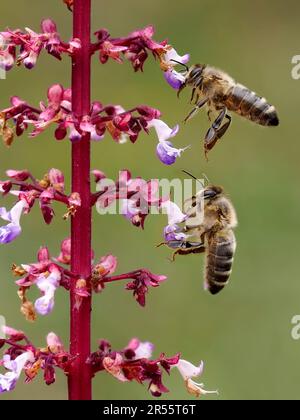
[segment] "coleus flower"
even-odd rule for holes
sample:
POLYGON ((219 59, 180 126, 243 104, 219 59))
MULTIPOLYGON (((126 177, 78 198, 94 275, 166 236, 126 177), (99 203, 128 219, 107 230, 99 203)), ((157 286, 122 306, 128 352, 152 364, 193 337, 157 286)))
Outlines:
POLYGON ((24 211, 26 204, 24 200, 20 200, 14 205, 10 211, 7 211, 5 207, 0 208, 0 215, 1 219, 10 222, 6 226, 0 227, 0 244, 6 244, 11 242, 15 239, 20 235, 22 230, 20 224, 20 218, 24 211))
POLYGON ((11 145, 14 133, 19 136, 31 125, 35 128, 29 136, 36 137, 52 124, 56 124, 55 136, 57 140, 63 140, 69 132, 69 137, 73 142, 78 141, 88 133, 92 140, 98 141, 103 139, 107 131, 115 141, 122 144, 129 140, 134 144, 142 131, 149 134, 151 127, 156 130, 159 142, 156 153, 162 162, 169 165, 175 162, 185 149, 177 149, 168 141, 180 131, 178 124, 172 129, 160 119, 161 113, 157 109, 144 105, 138 106, 126 112, 121 106, 105 106, 98 102, 93 102, 89 114, 79 119, 72 113, 72 93, 70 89, 65 89, 59 84, 55 84, 48 89, 47 98, 47 104, 41 102, 38 110, 16 96, 11 98, 11 107, 1 111, 0 120, 2 135, 7 145, 11 145), (15 126, 14 131, 8 124, 11 119, 15 126))
POLYGON ((122 200, 121 214, 135 226, 144 228, 145 219, 150 214, 151 206, 158 208, 165 199, 160 197, 159 196, 159 184, 157 180, 146 181, 139 177, 133 178, 129 170, 124 170, 119 172, 119 176, 116 182, 109 182, 108 181, 103 173, 99 179, 99 173, 96 178, 98 192, 93 197, 93 201, 101 209, 106 208, 113 204, 117 200, 122 200))
POLYGON ((49 333, 46 339, 47 343, 47 348, 39 348, 34 346, 28 339, 23 332, 14 329, 9 327, 4 327, 4 331, 8 339, 1 339, 1 347, 7 345, 8 347, 0 363, 8 372, 4 374, 0 374, 0 393, 11 391, 14 389, 21 374, 24 371, 27 383, 31 382, 37 375, 39 371, 43 371, 44 381, 48 386, 55 382, 55 369, 60 368, 68 375, 71 364, 74 359, 69 353, 65 351, 63 344, 57 335, 53 333, 49 333))
POLYGON ((189 237, 188 234, 184 233, 182 227, 178 226, 186 220, 188 216, 184 213, 181 210, 174 202, 169 200, 162 203, 161 207, 163 211, 167 214, 168 219, 168 223, 164 230, 164 238, 166 242, 175 241, 184 241, 189 237))
POLYGON ((167 42, 165 41, 159 43, 153 40, 154 30, 153 26, 148 26, 146 28, 132 32, 127 37, 121 38, 112 38, 106 29, 100 29, 95 34, 97 37, 98 41, 94 48, 95 51, 99 50, 99 60, 104 64, 110 58, 118 62, 122 62, 122 55, 131 62, 135 71, 139 70, 143 71, 144 64, 151 52, 156 59, 167 50, 167 42))
POLYGON ((131 340, 127 346, 122 350, 118 351, 113 351, 109 342, 104 340, 100 341, 98 351, 92 354, 88 361, 91 365, 95 373, 101 371, 106 371, 117 379, 122 382, 135 381, 141 384, 147 384, 149 390, 153 396, 159 397, 164 393, 170 392, 162 383, 163 372, 169 374, 173 368, 177 368, 184 379, 188 391, 195 396, 204 395, 211 392, 203 389, 203 385, 195 382, 191 379, 202 375, 203 369, 203 362, 197 367, 180 358, 180 353, 168 359, 163 353, 156 359, 151 359, 154 346, 148 342, 142 342, 136 338, 131 340))
POLYGON ((8 372, 4 374, 0 374, 0 393, 11 391, 14 389, 21 374, 26 364, 33 361, 33 355, 31 351, 29 351, 21 354, 12 360, 11 356, 8 354, 4 355, 2 361, 0 361, 4 368, 8 370, 8 372))
POLYGON ((21 312, 30 320, 34 320, 36 312, 41 315, 47 315, 52 312, 54 305, 54 299, 56 290, 60 285, 69 290, 71 278, 73 281, 72 273, 56 263, 57 262, 62 262, 65 264, 69 264, 70 260, 70 243, 68 238, 62 242, 61 248, 62 250, 59 258, 51 258, 49 251, 47 247, 43 247, 38 251, 36 263, 28 264, 22 264, 18 266, 14 265, 12 269, 15 276, 22 277, 16 281, 17 286, 19 286, 19 296, 22 302, 21 312), (37 299, 33 307, 26 295, 28 291, 35 284, 43 296, 37 299))
POLYGON ((106 29, 100 29, 95 34, 99 40, 94 46, 94 51, 99 51, 99 56, 100 62, 104 64, 110 58, 119 63, 123 63, 123 57, 131 62, 135 71, 143 70, 144 64, 151 52, 154 58, 159 60, 161 69, 163 70, 167 81, 174 89, 179 89, 184 81, 184 76, 173 69, 178 63, 186 64, 190 59, 189 53, 181 57, 174 48, 165 41, 157 42, 153 40, 154 30, 154 26, 149 26, 140 30, 134 31, 126 37, 120 38, 112 38, 106 29))
POLYGON ((165 55, 161 59, 161 66, 165 71, 164 75, 166 80, 171 87, 176 90, 179 90, 185 82, 185 74, 177 72, 175 69, 176 66, 181 63, 184 66, 189 62, 190 58, 189 54, 183 55, 185 56, 180 56, 174 48, 169 48, 165 55))
POLYGON ((123 280, 133 280, 126 284, 125 289, 133 292, 134 297, 140 306, 144 307, 146 303, 146 295, 148 292, 150 287, 157 287, 168 278, 162 275, 156 275, 145 269, 141 269, 130 272, 129 273, 112 276, 115 272, 117 268, 117 258, 110 254, 101 258, 99 262, 93 266, 92 273, 92 285, 95 292, 98 293, 102 292, 106 284, 123 280))
POLYGON ((42 50, 46 50, 51 55, 60 60, 63 53, 71 55, 77 50, 81 48, 80 41, 77 39, 73 39, 68 43, 63 42, 59 36, 55 22, 50 19, 44 19, 41 23, 41 33, 37 33, 28 28, 25 28, 25 33, 18 29, 14 30, 7 29, 6 31, 0 33, 3 42, 0 48, 0 67, 7 71, 11 69, 15 63, 19 65, 22 64, 28 69, 32 69, 36 64, 38 58, 42 50))
POLYGON ((157 135, 159 139, 159 142, 157 146, 157 155, 161 162, 167 165, 171 165, 175 163, 178 157, 180 157, 182 153, 190 147, 190 146, 181 149, 175 148, 169 140, 177 135, 179 129, 178 125, 171 129, 161 120, 153 120, 148 126, 155 128, 157 135))
MULTIPOLYGON (((81 205, 80 197, 78 193, 73 193, 68 197, 64 192, 64 175, 60 170, 53 168, 40 180, 35 178, 26 170, 9 170, 5 173, 9 176, 10 180, 0 182, 0 190, 4 195, 9 193, 18 197, 21 203, 23 203, 23 213, 28 214, 37 200, 39 203, 44 220, 47 224, 51 223, 54 213, 52 206, 53 201, 61 202, 67 206, 67 212, 64 217, 66 218, 74 214, 81 205), (12 190, 13 185, 20 189, 18 190, 12 190)), ((20 210, 22 204, 18 204, 8 213, 3 207, 0 211, 0 217, 9 221, 12 216, 16 219, 11 223, 7 227, 1 228, 2 243, 6 243, 14 239, 21 231, 19 220, 21 215, 20 210)))

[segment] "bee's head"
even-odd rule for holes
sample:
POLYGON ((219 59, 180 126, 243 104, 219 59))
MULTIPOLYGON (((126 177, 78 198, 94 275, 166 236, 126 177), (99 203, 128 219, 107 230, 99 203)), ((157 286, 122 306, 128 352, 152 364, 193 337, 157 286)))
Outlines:
POLYGON ((206 202, 215 200, 220 197, 223 193, 223 188, 219 186, 211 185, 206 187, 205 187, 202 193, 203 195, 203 197, 206 202))
POLYGON ((202 64, 195 64, 197 65, 193 65, 189 70, 186 75, 186 85, 194 86, 198 83, 196 82, 201 79, 202 75, 203 72, 206 66, 202 64))
POLYGON ((188 67, 184 65, 185 69, 183 72, 184 78, 185 76, 185 80, 184 82, 178 91, 178 98, 183 89, 184 89, 188 86, 194 86, 198 84, 201 80, 202 74, 206 66, 201 64, 198 64, 194 65, 189 68, 188 67))

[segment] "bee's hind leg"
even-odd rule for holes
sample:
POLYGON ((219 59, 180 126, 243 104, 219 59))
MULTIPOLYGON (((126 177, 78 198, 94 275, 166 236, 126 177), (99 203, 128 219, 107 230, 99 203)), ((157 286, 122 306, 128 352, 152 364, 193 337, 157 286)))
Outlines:
POLYGON ((205 248, 204 244, 201 243, 201 244, 195 247, 190 248, 186 249, 179 249, 174 252, 169 260, 172 262, 174 262, 177 255, 182 255, 195 254, 199 254, 205 252, 205 248))
POLYGON ((195 116, 200 109, 201 108, 208 102, 208 99, 206 98, 201 100, 195 105, 195 106, 192 110, 187 116, 184 120, 185 123, 189 120, 195 116))
POLYGON ((213 123, 211 127, 208 131, 205 138, 205 151, 207 152, 212 149, 218 140, 223 137, 226 132, 228 129, 231 123, 231 119, 230 115, 227 114, 227 108, 224 108, 216 119, 213 123), (225 117, 228 121, 223 124, 225 117))

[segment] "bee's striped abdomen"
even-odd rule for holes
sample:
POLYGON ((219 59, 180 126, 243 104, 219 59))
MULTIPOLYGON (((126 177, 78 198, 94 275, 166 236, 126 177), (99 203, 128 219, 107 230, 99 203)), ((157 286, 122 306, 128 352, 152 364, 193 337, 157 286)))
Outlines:
POLYGON ((211 237, 208 241, 207 257, 206 262, 205 284, 210 293, 214 295, 220 292, 225 286, 228 283, 232 270, 233 261, 236 247, 236 242, 234 234, 232 230, 223 232, 211 237))
POLYGON ((225 104, 229 111, 233 111, 246 118, 258 124, 266 126, 278 126, 279 122, 275 107, 267 103, 266 99, 259 96, 245 87, 241 85, 237 84, 230 92, 225 100, 225 104))

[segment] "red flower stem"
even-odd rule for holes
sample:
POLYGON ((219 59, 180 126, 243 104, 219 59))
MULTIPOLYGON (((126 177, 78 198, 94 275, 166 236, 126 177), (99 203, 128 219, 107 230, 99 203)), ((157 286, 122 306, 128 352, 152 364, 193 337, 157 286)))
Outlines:
MULTIPOLYGON (((80 193, 81 201, 81 206, 72 219, 71 234, 71 271, 82 278, 87 279, 87 288, 90 289, 91 261, 92 256, 91 245, 91 233, 90 166, 90 135, 86 134, 79 142, 72 144, 72 191, 80 193)), ((76 303, 76 280, 71 281, 70 300, 71 310, 70 341, 70 354, 75 357, 68 379, 69 400, 92 400, 92 372, 87 360, 91 352, 90 346, 91 332, 91 296, 83 299, 79 308, 76 303)), ((74 0, 73 23, 73 37, 81 40, 81 50, 73 57, 72 68, 72 111, 78 119, 90 112, 91 66, 90 40, 91 20, 91 0, 74 0)))
POLYGON ((142 271, 140 270, 136 270, 136 271, 120 275, 113 276, 107 277, 102 280, 101 279, 101 283, 109 283, 121 280, 135 279, 137 275, 142 271))
MULTIPOLYGON (((33 190, 38 191, 36 192, 41 193, 46 190, 45 189, 36 185, 29 184, 25 182, 11 181, 10 181, 13 186, 17 186, 19 187, 26 188, 26 191, 33 190)), ((53 200, 56 201, 69 205, 68 197, 64 194, 56 190, 53 200)))

